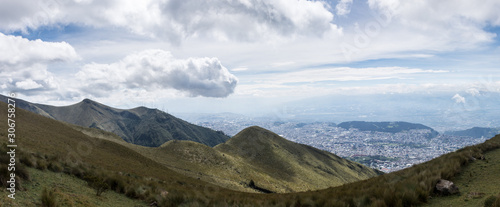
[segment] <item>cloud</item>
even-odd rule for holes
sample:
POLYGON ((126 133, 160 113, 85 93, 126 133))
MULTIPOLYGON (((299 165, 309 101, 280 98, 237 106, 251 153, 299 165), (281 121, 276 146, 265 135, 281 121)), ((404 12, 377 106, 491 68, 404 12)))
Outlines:
POLYGON ((351 10, 351 7, 353 0, 340 0, 338 4, 336 6, 336 11, 337 15, 342 16, 349 14, 351 10))
POLYGON ((334 68, 312 69, 278 74, 266 77, 256 78, 257 79, 272 83, 279 84, 302 83, 307 83, 327 81, 361 81, 372 80, 395 79, 404 79, 409 78, 409 75, 415 74, 444 73, 449 72, 444 70, 425 70, 416 68, 394 67, 385 67, 361 68, 339 67, 341 68, 334 68))
POLYGON ((76 60, 79 58, 76 52, 72 46, 65 42, 46 42, 39 39, 35 40, 29 40, 20 36, 6 35, 0 32, 0 45, 3 45, 0 49, 0 69, 5 69, 9 66, 20 66, 18 65, 29 66, 38 63, 47 63, 61 61, 71 61, 76 60))
POLYGON ((336 30, 336 25, 332 24, 333 16, 328 10, 325 3, 317 1, 304 1, 272 0, 268 1, 252 0, 195 0, 191 1, 177 0, 161 1, 163 0, 127 1, 110 0, 94 1, 65 1, 49 0, 34 4, 23 1, 10 2, 0 8, 0 17, 3 21, 0 25, 0 30, 7 31, 24 31, 35 30, 41 26, 77 24, 95 27, 102 27, 115 26, 125 28, 137 34, 166 39, 175 44, 189 37, 206 36, 220 40, 255 41, 268 41, 275 38, 292 36, 296 35, 319 36, 331 30, 336 30))
POLYGON ((47 70, 47 65, 56 62, 70 62, 80 59, 72 46, 65 42, 47 42, 39 40, 29 40, 18 36, 6 35, 0 33, 0 65, 0 82, 4 83, 1 88, 3 92, 15 92, 27 94, 37 91, 51 91, 58 87, 56 77, 52 73, 47 70))
POLYGON ((456 94, 452 97, 452 101, 453 100, 457 103, 465 103, 465 97, 460 96, 462 95, 456 94))
POLYGON ((182 92, 190 96, 219 97, 226 97, 233 93, 238 81, 236 77, 230 73, 221 63, 217 58, 199 58, 175 59, 170 52, 159 50, 146 50, 128 56, 117 62, 109 64, 100 64, 94 63, 85 65, 76 75, 79 81, 85 84, 80 88, 84 91, 98 97, 105 96, 110 93, 114 93, 118 91, 131 90, 159 91, 169 89, 174 89, 182 92))
POLYGON ((481 94, 479 90, 475 88, 470 88, 466 90, 466 94, 467 93, 473 96, 477 96, 481 94))
POLYGON ((44 86, 36 82, 31 79, 25 79, 27 80, 20 81, 15 83, 15 86, 19 88, 19 89, 28 90, 35 89, 43 87, 44 86))
MULTIPOLYGON (((496 0, 486 0, 479 3, 471 1, 439 1, 425 0, 416 2, 412 1, 384 0, 368 0, 368 3, 371 8, 388 16, 392 27, 397 28, 398 32, 394 35, 401 35, 418 37, 422 40, 428 40, 424 46, 430 49, 439 50, 437 51, 477 47, 484 43, 493 41, 495 34, 484 30, 486 26, 500 26, 500 13, 496 12, 500 9, 500 2, 496 0)), ((404 38, 404 36, 400 39, 416 39, 414 38, 404 38)))

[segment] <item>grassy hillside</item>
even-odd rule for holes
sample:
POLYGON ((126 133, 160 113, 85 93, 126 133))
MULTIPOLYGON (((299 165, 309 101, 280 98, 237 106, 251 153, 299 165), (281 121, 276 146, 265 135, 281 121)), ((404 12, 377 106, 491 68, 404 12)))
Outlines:
POLYGON ((228 141, 215 147, 216 150, 241 162, 251 164, 244 171, 255 172, 248 175, 247 180, 252 180, 258 185, 269 190, 274 191, 282 192, 281 188, 290 189, 284 192, 297 191, 315 190, 340 185, 347 183, 365 179, 377 175, 376 171, 365 166, 341 158, 325 151, 319 150, 309 146, 295 143, 287 140, 274 133, 259 127, 254 126, 243 130, 228 141), (265 176, 255 176, 260 173, 270 176, 270 179, 265 176), (287 182, 281 183, 277 183, 273 180, 282 180, 287 182))
MULTIPOLYGON (((52 165, 62 167, 64 172, 82 179, 86 174, 93 175, 99 175, 106 179, 110 179, 116 175, 121 174, 120 180, 124 181, 123 189, 116 189, 122 193, 127 194, 131 197, 150 201, 163 191, 169 192, 169 197, 165 199, 175 199, 185 201, 193 200, 199 202, 217 201, 220 195, 231 195, 238 192, 231 191, 179 174, 160 164, 122 145, 119 140, 112 140, 100 139, 88 136, 75 128, 79 128, 58 121, 18 109, 16 113, 16 134, 19 156, 23 155, 30 164, 32 159, 38 160, 32 166, 47 170, 52 165), (216 192, 210 189, 217 189, 216 192)), ((3 145, 7 139, 7 119, 0 119, 0 135, 3 145)), ((0 117, 7 117, 6 110, 0 110, 0 117)), ((7 105, 0 101, 0 108, 7 109, 7 105)), ((6 169, 2 162, 1 169, 6 169)))
MULTIPOLYGON (((144 146, 159 146, 170 140, 188 140, 197 142, 212 146, 225 142, 229 137, 221 132, 216 131, 189 123, 159 110, 142 107, 127 110, 114 108, 86 99, 74 105, 59 107, 32 103, 22 100, 16 99, 17 106, 26 110, 61 121, 85 127, 97 128, 114 133, 121 137, 128 142, 144 146)), ((0 95, 0 101, 6 102, 6 96, 0 95)))
MULTIPOLYGON (((430 206, 472 206, 483 206, 486 200, 500 195, 500 149, 494 150, 484 154, 484 160, 478 160, 471 163, 464 168, 452 181, 458 186, 462 194, 458 195, 445 197, 437 197, 429 201, 430 206)), ((500 204, 500 199, 497 203, 500 204)))
POLYGON ((98 133, 98 130, 82 128, 78 129, 86 134, 114 141, 136 151, 145 156, 181 174, 212 183, 234 190, 249 192, 259 192, 249 186, 250 181, 254 181, 260 187, 276 192, 293 192, 322 189, 376 176, 377 172, 364 166, 345 160, 327 152, 288 141, 269 131, 258 127, 250 127, 225 143, 213 148, 196 142, 172 140, 157 148, 139 146, 124 142, 109 134, 98 133), (242 146, 246 149, 238 149, 239 155, 226 150, 234 147, 242 146), (256 144, 247 143, 252 139, 262 139, 256 144), (275 168, 279 164, 287 164, 288 168, 275 168), (254 152, 266 156, 255 159, 254 152), (274 146, 269 149, 259 148, 262 146, 274 146), (266 150, 272 150, 271 154, 266 150), (254 162, 258 159, 262 162, 254 162))
POLYGON ((73 176, 62 173, 57 173, 47 170, 40 170, 33 168, 28 168, 30 180, 23 183, 24 190, 17 192, 15 201, 7 197, 7 191, 0 191, 0 207, 34 207, 42 205, 41 200, 43 190, 47 189, 54 192, 54 199, 59 206, 89 207, 100 206, 104 207, 127 206, 136 207, 149 206, 146 202, 139 200, 129 198, 122 194, 117 193, 113 191, 107 191, 100 196, 96 196, 94 190, 86 184, 86 182, 73 176))

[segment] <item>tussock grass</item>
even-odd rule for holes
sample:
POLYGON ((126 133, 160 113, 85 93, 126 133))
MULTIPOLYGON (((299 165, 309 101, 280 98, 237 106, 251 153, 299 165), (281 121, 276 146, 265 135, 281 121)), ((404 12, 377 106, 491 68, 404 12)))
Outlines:
POLYGON ((57 201, 55 193, 53 190, 49 190, 46 188, 44 188, 42 192, 41 198, 41 202, 43 207, 54 207, 58 206, 57 203, 57 201))

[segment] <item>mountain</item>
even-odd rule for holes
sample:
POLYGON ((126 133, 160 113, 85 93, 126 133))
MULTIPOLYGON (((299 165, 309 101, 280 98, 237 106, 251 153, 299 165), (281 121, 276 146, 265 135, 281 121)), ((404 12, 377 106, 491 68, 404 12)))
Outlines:
POLYGON ((488 137, 492 137, 498 134, 500 134, 500 128, 488 128, 478 127, 474 127, 469 129, 458 131, 448 131, 444 133, 448 135, 460 136, 464 136, 476 138, 488 137))
POLYGON ((434 137, 438 135, 439 133, 433 129, 427 126, 421 124, 417 124, 405 122, 375 122, 355 121, 351 121, 349 122, 343 122, 337 125, 340 127, 346 129, 354 128, 358 129, 362 131, 372 131, 383 132, 396 133, 404 131, 424 129, 430 131, 430 136, 434 137))
POLYGON ((178 140, 172 140, 156 148, 150 148, 138 146, 128 146, 138 152, 182 174, 227 188, 240 191, 253 192, 276 192, 280 193, 305 191, 310 190, 317 190, 365 179, 378 175, 380 172, 354 162, 346 160, 325 151, 319 150, 309 146, 295 143, 287 140, 270 131, 254 126, 245 129, 227 141, 212 148, 195 142, 178 140))
MULTIPOLYGON (((25 164, 29 163, 43 172, 59 168, 58 172, 73 175, 82 179, 82 174, 95 173, 106 177, 123 188, 114 190, 119 193, 126 194, 130 197, 136 199, 140 197, 142 193, 159 193, 151 187, 169 192, 169 197, 183 196, 196 192, 212 198, 219 197, 219 194, 229 194, 235 192, 205 182, 182 175, 155 161, 119 143, 129 144, 118 138, 106 139, 97 137, 116 136, 103 130, 85 128, 65 123, 17 108, 15 112, 16 158, 16 176, 21 174, 21 163, 25 164), (209 191, 209 189, 219 189, 216 191, 209 191)), ((32 205, 17 204, 12 206, 39 206, 37 192, 28 192, 24 191, 17 192, 16 203, 26 198, 32 205)), ((88 203, 78 204, 80 198, 76 196, 77 192, 66 192, 66 189, 59 189, 58 193, 70 194, 65 198, 59 198, 60 201, 71 199, 71 206, 96 206, 88 203)), ((7 141, 7 118, 0 120, 0 148, 4 148, 7 141)), ((29 188, 43 182, 37 177, 32 177, 22 182, 24 188, 29 188)), ((46 187, 50 189, 56 189, 60 186, 57 182, 64 182, 58 175, 46 187)), ((2 157, 0 179, 3 185, 7 164, 2 157)), ((4 198, 11 200, 4 194, 8 191, 1 191, 0 205, 4 198)), ((91 199, 96 199, 95 193, 82 196, 91 199)), ((7 110, 0 110, 0 116, 7 117, 7 110)), ((0 102, 0 108, 7 109, 7 104, 0 102)), ((107 195, 105 199, 111 199, 107 195)))
MULTIPOLYGON (((126 110, 113 108, 88 99, 86 99, 74 105, 58 107, 40 104, 36 104, 17 99, 17 107, 51 118, 84 127, 97 128, 114 133, 123 138, 127 142, 145 146, 150 146, 154 147, 159 146, 170 140, 188 140, 198 142, 210 146, 214 146, 229 139, 224 133, 207 128, 195 125, 182 120, 160 110, 142 107, 126 110)), ((7 98, 1 95, 0 101, 6 102, 7 98)))
MULTIPOLYGON (((368 178, 380 174, 377 171, 362 165, 339 157, 333 154, 305 145, 296 143, 289 141, 270 131, 257 126, 253 126, 245 129, 224 143, 218 145, 213 148, 226 155, 229 155, 248 164, 257 172, 266 174, 277 180, 284 180, 288 182, 288 187, 292 191, 301 191, 315 189, 320 189, 326 186, 335 186, 368 178)), ((266 179, 258 178, 254 178, 255 183, 267 189, 274 190, 273 182, 266 179)))
MULTIPOLYGON (((220 193, 234 192, 227 189, 250 192, 294 192, 310 190, 317 190, 340 185, 376 176, 379 172, 354 162, 343 159, 330 153, 307 146, 291 142, 269 131, 259 127, 251 127, 244 130, 226 142, 215 147, 210 147, 196 142, 183 140, 171 140, 158 147, 147 147, 126 142, 115 134, 95 128, 88 128, 62 122, 20 109, 16 109, 16 134, 19 138, 17 144, 22 148, 22 152, 32 154, 37 157, 45 158, 55 156, 62 160, 92 164, 91 169, 111 170, 123 174, 157 178, 169 185, 173 192, 182 193, 188 188, 205 190, 213 184, 217 185, 220 193)), ((6 131, 7 124, 5 119, 0 130, 6 131)), ((6 104, 0 102, 0 107, 7 108, 6 104)), ((4 110, 0 115, 6 115, 4 110)), ((7 135, 1 133, 2 137, 7 135)))

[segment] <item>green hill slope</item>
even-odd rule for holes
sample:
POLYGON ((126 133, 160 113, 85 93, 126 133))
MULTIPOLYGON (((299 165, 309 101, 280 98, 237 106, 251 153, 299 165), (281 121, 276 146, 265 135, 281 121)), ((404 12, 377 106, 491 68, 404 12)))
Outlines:
POLYGON ((244 130, 228 141, 213 148, 195 142, 172 140, 156 148, 152 148, 122 143, 126 146, 182 174, 231 189, 249 192, 260 192, 249 186, 250 181, 262 188, 275 192, 293 192, 322 189, 347 183, 369 178, 377 175, 377 171, 359 164, 338 157, 330 153, 307 146, 291 142, 267 130, 257 127, 251 127, 244 130))
MULTIPOLYGON (((500 149, 494 150, 484 154, 484 160, 477 160, 464 167, 458 175, 454 178, 452 180, 456 186, 460 189, 461 194, 447 197, 437 197, 429 201, 429 206, 480 206, 484 206, 485 201, 492 196, 494 197, 500 195, 500 149)), ((500 199, 498 203, 500 204, 500 199)))
MULTIPOLYGON (((142 195, 142 193, 157 193, 161 190, 170 192, 169 196, 176 197, 176 196, 196 198, 203 198, 207 196, 213 199, 217 198, 219 194, 230 195, 235 192, 224 189, 205 182, 182 175, 125 146, 123 141, 116 138, 95 138, 98 136, 105 137, 110 135, 104 132, 94 129, 84 130, 80 127, 64 123, 17 108, 16 113, 16 140, 18 156, 25 155, 28 160, 37 158, 36 166, 46 166, 42 169, 47 169, 47 165, 54 164, 62 167, 64 171, 68 170, 72 174, 76 174, 82 177, 88 172, 93 172, 107 176, 111 176, 119 174, 126 178, 125 184, 128 189, 122 189, 123 193, 131 191, 130 197, 147 199, 148 195, 154 197, 154 194, 142 195), (211 191, 207 189, 219 189, 216 191, 211 191), (95 136, 87 136, 91 134, 95 136), (151 189, 146 191, 143 189, 151 189)), ((7 141, 7 119, 0 119, 0 134, 2 146, 7 141)), ((7 117, 6 110, 0 110, 0 116, 7 117)), ((0 108, 7 109, 7 105, 0 101, 0 108)), ((2 160, 1 167, 6 169, 2 160)))
MULTIPOLYGON (((346 160, 327 152, 305 145, 294 143, 283 138, 274 133, 262 128, 254 126, 245 129, 226 142, 215 147, 217 151, 233 157, 233 159, 249 164, 249 168, 256 172, 264 173, 274 179, 286 181, 285 187, 293 191, 300 191, 320 189, 330 186, 336 186, 355 181, 369 178, 377 175, 376 171, 372 169, 356 163, 346 160)), ((273 191, 277 190, 276 185, 270 179, 249 175, 249 179, 253 180, 257 184, 265 188, 273 191)))
MULTIPOLYGON (((210 146, 214 146, 225 141, 230 138, 221 132, 219 132, 207 128, 191 124, 159 110, 142 107, 127 110, 114 108, 86 99, 76 104, 68 106, 58 107, 40 104, 35 104, 22 100, 16 99, 18 107, 50 118, 85 127, 97 128, 114 133, 121 137, 128 142, 144 146, 158 146, 170 140, 188 140, 198 142, 210 146)), ((6 102, 6 97, 0 95, 0 101, 6 102)))

